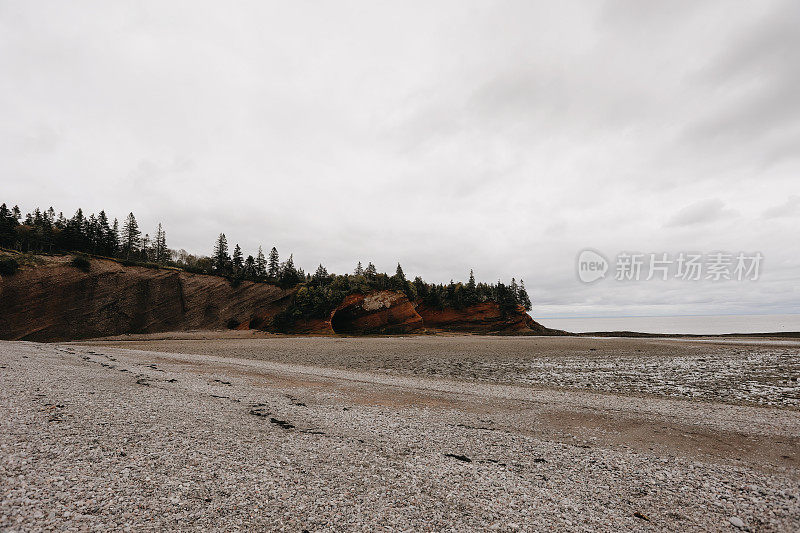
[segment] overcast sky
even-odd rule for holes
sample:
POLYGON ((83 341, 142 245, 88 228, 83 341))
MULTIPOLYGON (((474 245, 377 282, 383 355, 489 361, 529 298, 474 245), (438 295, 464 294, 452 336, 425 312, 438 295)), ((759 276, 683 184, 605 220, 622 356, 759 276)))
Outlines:
POLYGON ((70 216, 78 207, 122 218, 133 210, 145 232, 164 222, 169 246, 207 255, 220 231, 247 253, 274 246, 309 271, 321 262, 334 272, 351 271, 358 259, 391 272, 399 260, 408 274, 439 282, 465 278, 472 267, 480 280, 523 278, 534 300, 534 316, 589 316, 799 312, 800 227, 800 1, 751 1, 387 2, 16 1, 0 0, 0 200, 27 210, 51 205, 70 216), (659 281, 581 283, 576 276, 575 257, 586 247, 612 258, 619 252, 760 251, 765 257, 758 282, 659 281))

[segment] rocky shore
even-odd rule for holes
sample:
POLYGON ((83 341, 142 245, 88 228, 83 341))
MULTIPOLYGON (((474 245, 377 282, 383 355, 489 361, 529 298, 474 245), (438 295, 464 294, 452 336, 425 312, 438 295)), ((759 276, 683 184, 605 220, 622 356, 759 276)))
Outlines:
MULTIPOLYGON (((382 339, 259 339, 238 356, 229 341, 199 340, 195 347, 179 339, 129 341, 129 349, 97 343, 49 345, 21 342, 0 342, 0 529, 11 531, 92 530, 374 530, 795 531, 800 527, 800 472, 798 465, 800 422, 796 408, 761 407, 732 400, 698 401, 656 393, 643 394, 508 383, 459 373, 457 361, 468 361, 478 349, 474 338, 433 338, 424 346, 417 337, 381 344, 382 339), (441 350, 440 360, 450 360, 448 376, 437 376, 408 370, 415 365, 405 354, 441 350), (343 364, 318 364, 339 353, 343 364), (183 352, 165 347, 168 342, 185 344, 183 352), (414 341, 408 351, 398 347, 404 341, 414 341), (390 366, 381 362, 393 357, 400 362, 390 366)), ((521 358, 504 341, 545 341, 537 338, 501 339, 480 337, 485 360, 502 362, 521 358)), ((524 352, 546 354, 555 348, 545 342, 524 352)))

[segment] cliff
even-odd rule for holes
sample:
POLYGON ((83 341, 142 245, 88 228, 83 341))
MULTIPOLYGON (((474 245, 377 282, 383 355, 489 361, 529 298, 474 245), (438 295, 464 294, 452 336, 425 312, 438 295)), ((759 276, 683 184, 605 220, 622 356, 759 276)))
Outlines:
POLYGON ((460 309, 447 308, 443 309, 418 304, 416 310, 429 330, 435 330, 453 332, 485 333, 527 335, 558 335, 564 332, 547 328, 536 322, 531 317, 521 306, 512 311, 503 312, 497 302, 484 302, 460 309))
POLYGON ((359 294, 348 295, 341 304, 332 312, 330 322, 333 332, 347 334, 377 334, 410 333, 424 329, 423 320, 416 311, 414 306, 403 294, 391 291, 377 291, 367 295, 359 294))
MULTIPOLYGON (((14 274, 0 277, 0 339, 42 341, 57 341, 135 333, 151 333, 208 329, 269 329, 274 315, 290 307, 295 289, 285 290, 271 284, 243 281, 236 285, 224 278, 169 269, 156 269, 137 266, 124 266, 116 261, 93 258, 87 271, 72 266, 70 256, 52 257, 37 257, 38 265, 24 267, 14 274)), ((545 328, 534 321, 522 308, 504 314, 495 302, 486 302, 459 310, 428 308, 400 293, 389 291, 378 291, 368 294, 350 294, 334 309, 328 318, 297 321, 290 330, 297 334, 396 334, 443 331, 450 332, 535 335, 564 333, 545 328)))
POLYGON ((197 329, 220 329, 240 326, 249 327, 251 320, 262 323, 286 306, 291 293, 269 284, 243 282, 235 287, 226 279, 214 276, 188 273, 179 270, 124 266, 112 260, 92 259, 89 271, 85 272, 71 265, 69 257, 43 257, 41 266, 21 268, 16 274, 0 278, 0 338, 13 340, 56 341, 114 335, 126 333, 148 333, 197 329))

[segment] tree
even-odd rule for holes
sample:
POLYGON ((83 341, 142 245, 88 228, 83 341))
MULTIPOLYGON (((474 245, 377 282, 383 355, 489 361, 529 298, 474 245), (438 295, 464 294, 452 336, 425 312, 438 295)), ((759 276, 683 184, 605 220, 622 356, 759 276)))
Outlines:
POLYGON ((416 276, 413 282, 413 287, 417 297, 424 300, 428 297, 429 290, 428 286, 420 276, 416 276))
POLYGON ((406 280, 403 270, 399 262, 398 262, 395 275, 397 279, 403 282, 407 281, 406 280))
POLYGON ((301 271, 298 271, 295 266, 293 260, 293 255, 290 255, 289 259, 281 265, 279 275, 280 284, 285 287, 292 287, 298 284, 304 276, 301 271))
POLYGON ((362 265, 361 261, 358 261, 357 267, 354 271, 354 275, 359 276, 363 276, 364 274, 364 269, 362 265))
POLYGON ((149 234, 145 234, 144 238, 142 240, 141 259, 144 261, 153 261, 152 253, 152 249, 151 242, 149 234))
POLYGON ((230 270, 231 259, 228 253, 228 246, 226 237, 224 233, 221 233, 218 238, 214 248, 213 265, 215 272, 222 274, 228 274, 230 270))
POLYGON ((277 279, 279 275, 280 271, 280 267, 278 251, 273 246, 269 254, 267 278, 277 279))
POLYGON ((313 282, 319 285, 323 285, 328 282, 329 276, 327 269, 320 263, 312 279, 313 282))
POLYGON ((261 278, 265 277, 267 274, 267 265, 262 246, 259 246, 257 256, 255 260, 254 271, 256 277, 261 278))
POLYGON ((97 221, 99 229, 99 234, 98 236, 100 253, 107 256, 113 256, 116 250, 116 238, 112 235, 112 231, 106 214, 104 210, 100 210, 97 221))
POLYGON ((371 262, 369 262, 367 268, 366 268, 364 273, 368 280, 374 280, 377 276, 377 271, 375 265, 371 262))
POLYGON ((161 264, 165 263, 168 258, 168 251, 166 243, 166 236, 161 223, 159 223, 157 229, 154 245, 153 256, 155 262, 161 264))
POLYGON ((235 246, 232 261, 234 274, 239 274, 243 268, 244 264, 242 251, 238 243, 235 246))
POLYGON ((518 300, 520 304, 524 307, 526 311, 530 311, 532 308, 532 304, 529 296, 524 286, 524 282, 521 278, 520 282, 520 286, 518 292, 518 300))
POLYGON ((256 277, 256 273, 255 260, 252 255, 248 255, 244 262, 244 265, 242 271, 242 277, 249 279, 253 279, 256 277))
POLYGON ((140 248, 140 240, 141 232, 138 227, 138 224, 133 213, 130 212, 123 225, 122 237, 123 245, 123 252, 127 260, 130 259, 132 254, 136 254, 140 248))
POLYGON ((12 210, 9 209, 4 202, 0 207, 0 246, 13 247, 16 240, 16 228, 19 223, 12 210))
POLYGON ((469 306, 480 302, 479 297, 475 280, 473 271, 471 268, 468 282, 464 289, 464 301, 465 305, 469 306))
POLYGON ((119 251, 120 245, 120 238, 119 223, 116 217, 113 222, 109 236, 108 244, 109 248, 113 252, 114 256, 119 251))

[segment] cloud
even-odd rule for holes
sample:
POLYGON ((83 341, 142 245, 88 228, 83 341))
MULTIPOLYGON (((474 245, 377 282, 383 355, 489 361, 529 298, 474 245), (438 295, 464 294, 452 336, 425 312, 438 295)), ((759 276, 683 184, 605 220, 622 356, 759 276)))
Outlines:
POLYGON ((481 280, 524 278, 536 301, 580 310, 584 305, 675 305, 690 313, 700 295, 723 311, 740 298, 783 309, 785 302, 754 287, 678 286, 672 295, 648 283, 626 292, 610 283, 587 290, 574 277, 574 257, 588 246, 612 255, 621 250, 668 251, 692 246, 763 251, 773 269, 764 276, 777 295, 792 288, 800 260, 786 245, 795 233, 771 214, 796 192, 800 127, 797 61, 796 2, 768 0, 731 5, 722 0, 664 2, 656 6, 632 0, 605 2, 461 1, 319 5, 264 1, 228 5, 202 0, 190 4, 144 0, 134 3, 61 3, 0 2, 0 200, 27 210, 51 204, 66 213, 104 210, 120 219, 133 210, 145 232, 163 222, 170 246, 207 254, 221 231, 248 253, 275 245, 309 271, 321 261, 331 272, 351 271, 358 259, 391 271, 399 260, 407 272, 436 282, 465 278, 472 267, 481 280))
POLYGON ((782 204, 768 208, 762 214, 762 218, 767 219, 789 217, 795 217, 800 215, 800 196, 792 195, 782 204))
POLYGON ((711 199, 697 202, 696 202, 679 210, 674 216, 670 218, 666 225, 674 227, 683 227, 707 224, 718 220, 731 218, 737 216, 737 212, 725 208, 725 204, 720 199, 711 199))

